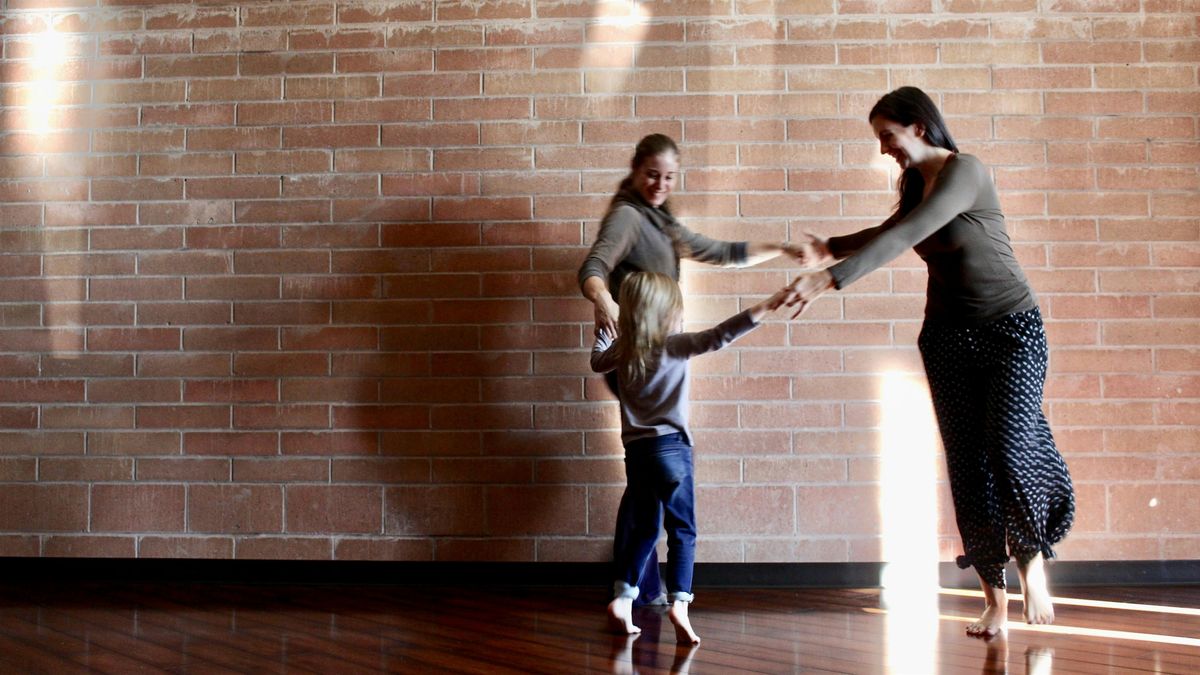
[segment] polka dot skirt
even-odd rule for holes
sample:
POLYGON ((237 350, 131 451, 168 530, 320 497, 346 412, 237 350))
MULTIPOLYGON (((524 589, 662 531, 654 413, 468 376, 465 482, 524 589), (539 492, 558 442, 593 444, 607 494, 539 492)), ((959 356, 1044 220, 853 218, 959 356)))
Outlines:
POLYGON ((957 561, 960 568, 974 566, 982 579, 994 588, 1005 588, 1004 566, 1011 555, 1023 564, 1041 552, 1046 559, 1053 557, 1052 545, 1064 539, 1074 518, 1074 494, 1069 472, 1057 448, 1041 407, 1047 362, 1047 343, 1039 310, 1014 313, 983 326, 971 327, 925 324, 918 341, 945 450, 956 519, 965 552, 957 561))

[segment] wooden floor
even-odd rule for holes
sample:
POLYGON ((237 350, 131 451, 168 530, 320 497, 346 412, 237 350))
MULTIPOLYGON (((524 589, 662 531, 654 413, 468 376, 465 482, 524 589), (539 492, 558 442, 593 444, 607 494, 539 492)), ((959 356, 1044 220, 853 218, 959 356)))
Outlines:
MULTIPOLYGON (((639 610, 635 619, 645 631, 634 639, 604 633, 602 589, 543 588, 170 584, 10 584, 0 585, 0 673, 144 672, 343 673, 393 672, 412 673, 914 673, 1200 673, 1200 610, 1200 587, 1102 589, 1059 589, 1058 622, 1049 631, 1013 624, 1006 637, 989 643, 964 636, 963 627, 981 602, 979 598, 937 591, 907 601, 882 596, 879 590, 700 589, 691 616, 703 643, 695 648, 677 647, 667 618, 653 611, 639 610), (1097 606, 1076 603, 1087 600, 1108 601, 1097 606)), ((1010 610, 1019 616, 1021 603, 1014 601, 1010 610)))

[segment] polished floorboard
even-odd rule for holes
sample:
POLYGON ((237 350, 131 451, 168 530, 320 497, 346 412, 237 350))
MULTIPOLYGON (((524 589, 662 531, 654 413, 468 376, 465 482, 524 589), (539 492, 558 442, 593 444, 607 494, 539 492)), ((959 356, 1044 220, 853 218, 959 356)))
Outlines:
MULTIPOLYGON (((902 598, 876 589, 700 589, 690 614, 703 643, 695 647, 680 647, 664 614, 648 609, 637 610, 635 620, 644 632, 633 638, 605 633, 603 589, 574 587, 315 585, 140 583, 8 583, 0 584, 0 672, 7 673, 684 673, 896 673, 926 675, 945 673, 1200 673, 1200 586, 1059 589, 1055 626, 1031 628, 1016 620, 1004 636, 987 642, 965 636, 964 627, 983 601, 969 592, 932 590, 902 598)), ((1012 600, 1009 616, 1020 617, 1021 602, 1012 600)))

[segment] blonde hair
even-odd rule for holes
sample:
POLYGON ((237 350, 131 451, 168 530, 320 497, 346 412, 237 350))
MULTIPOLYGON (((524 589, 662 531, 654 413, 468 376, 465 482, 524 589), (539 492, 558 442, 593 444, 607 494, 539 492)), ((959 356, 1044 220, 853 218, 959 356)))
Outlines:
POLYGON ((656 365, 667 337, 683 312, 682 294, 677 283, 668 276, 653 272, 636 272, 623 279, 619 295, 619 312, 618 370, 629 382, 637 382, 645 378, 647 371, 656 365))

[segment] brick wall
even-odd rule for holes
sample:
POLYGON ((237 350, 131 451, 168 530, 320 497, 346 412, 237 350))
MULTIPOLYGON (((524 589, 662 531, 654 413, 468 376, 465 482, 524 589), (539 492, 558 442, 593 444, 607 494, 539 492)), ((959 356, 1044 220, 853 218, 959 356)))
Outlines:
MULTIPOLYGON (((894 170, 881 160, 863 116, 878 95, 905 83, 927 88, 941 104, 960 145, 992 167, 1020 258, 1039 293, 1053 347, 1047 409, 1078 486, 1079 524, 1060 552, 1072 559, 1200 559, 1200 174, 1197 2, 1193 0, 680 0, 640 3, 563 0, 175 3, 8 0, 0 27, 3 49, 0 223, 0 555, 585 561, 605 559, 622 476, 615 405, 587 368, 591 311, 575 286, 575 271, 639 136, 657 130, 681 141, 685 171, 677 205, 691 228, 719 238, 783 240, 803 232, 842 233, 880 221, 893 201, 894 170)), ((920 430, 885 435, 890 406, 915 403, 913 420, 929 412, 923 394, 889 404, 884 384, 897 378, 921 385, 915 344, 926 276, 912 253, 820 303, 800 322, 773 321, 730 349, 694 363, 702 561, 874 561, 883 553, 881 495, 899 480, 939 496, 941 516, 924 519, 947 558, 956 545, 939 459, 912 476, 888 462, 889 442, 920 430)), ((700 327, 783 285, 794 271, 780 260, 751 270, 685 269, 689 319, 700 327)))

